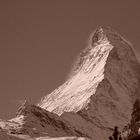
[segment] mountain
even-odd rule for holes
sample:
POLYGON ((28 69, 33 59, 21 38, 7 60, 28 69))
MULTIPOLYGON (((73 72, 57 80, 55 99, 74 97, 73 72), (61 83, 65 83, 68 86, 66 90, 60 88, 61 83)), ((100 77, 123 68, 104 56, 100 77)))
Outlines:
POLYGON ((95 138, 105 139, 106 136, 113 127, 117 125, 121 128, 130 121, 132 104, 134 102, 135 98, 139 97, 140 93, 139 87, 140 75, 140 66, 137 60, 133 50, 129 43, 123 37, 113 30, 109 28, 98 28, 93 34, 91 38, 89 46, 80 54, 79 63, 78 63, 72 76, 61 86, 50 94, 43 98, 39 105, 41 107, 49 111, 57 114, 62 117, 69 122, 75 127, 79 129, 83 133, 88 134, 90 137, 95 138))
POLYGON ((16 117, 8 121, 0 120, 0 126, 2 131, 2 135, 6 133, 9 136, 15 136, 16 138, 29 139, 43 140, 48 139, 58 139, 62 140, 71 139, 69 140, 76 139, 83 140, 87 139, 98 140, 98 139, 103 140, 108 139, 108 136, 112 134, 114 126, 118 126, 121 131, 125 125, 127 125, 130 120, 131 116, 133 103, 140 97, 140 66, 135 55, 133 50, 131 44, 119 34, 111 28, 104 28, 100 27, 95 30, 91 36, 89 43, 86 49, 80 53, 79 59, 77 65, 76 65, 70 78, 63 84, 51 93, 42 98, 42 100, 36 105, 31 105, 26 102, 18 111, 16 117))

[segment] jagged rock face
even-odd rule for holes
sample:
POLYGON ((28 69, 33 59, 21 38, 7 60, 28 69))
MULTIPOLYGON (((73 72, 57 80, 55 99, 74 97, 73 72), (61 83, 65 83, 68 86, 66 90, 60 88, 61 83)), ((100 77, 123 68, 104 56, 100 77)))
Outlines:
POLYGON ((133 137, 135 140, 135 137, 139 136, 137 139, 140 139, 140 101, 139 99, 138 99, 134 102, 131 116, 131 120, 128 125, 124 127, 123 133, 123 137, 126 139, 132 139, 133 140, 133 137))
POLYGON ((111 29, 105 28, 98 28, 94 33, 92 37, 89 45, 80 55, 79 61, 72 76, 61 86, 53 92, 45 97, 39 104, 39 106, 49 111, 60 115, 78 129, 87 134, 91 137, 96 139, 102 132, 103 137, 99 139, 103 139, 106 137, 107 131, 111 130, 115 125, 122 127, 128 123, 130 119, 132 106, 133 101, 140 96, 139 82, 140 80, 140 66, 132 49, 129 43, 122 37, 117 33, 111 29), (79 125, 74 124, 69 116, 74 116, 78 118, 79 125), (85 126, 88 121, 90 127, 85 126), (89 134, 89 129, 93 130, 89 134), (83 130, 80 128, 86 128, 83 130), (98 132, 95 130, 99 130, 98 132))

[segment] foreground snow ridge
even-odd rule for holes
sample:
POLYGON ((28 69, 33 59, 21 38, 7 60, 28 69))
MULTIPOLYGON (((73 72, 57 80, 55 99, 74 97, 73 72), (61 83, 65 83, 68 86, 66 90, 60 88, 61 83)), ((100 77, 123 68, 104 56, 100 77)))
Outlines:
POLYGON ((0 133, 1 139, 7 136, 7 140, 17 139, 36 140, 99 140, 106 140, 112 133, 114 126, 118 126, 120 130, 130 121, 132 106, 136 99, 140 97, 140 67, 130 43, 114 30, 110 28, 104 28, 100 27, 94 31, 91 36, 88 47, 80 53, 79 59, 70 78, 63 84, 51 93, 47 95, 36 105, 31 105, 30 103, 26 102, 21 106, 17 112, 16 117, 8 121, 0 120, 0 133))

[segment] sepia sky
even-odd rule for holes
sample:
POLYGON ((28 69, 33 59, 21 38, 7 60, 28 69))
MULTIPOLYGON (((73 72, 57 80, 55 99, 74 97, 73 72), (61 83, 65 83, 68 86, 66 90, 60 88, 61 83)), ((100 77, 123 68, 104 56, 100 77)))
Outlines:
POLYGON ((0 118, 8 119, 14 116, 17 109, 24 100, 26 99, 33 103, 37 103, 41 98, 43 96, 51 92, 65 81, 71 69, 72 65, 78 54, 87 44, 87 39, 92 31, 99 26, 110 26, 116 30, 133 43, 138 57, 140 57, 140 0, 1 0, 0 3, 0 118))

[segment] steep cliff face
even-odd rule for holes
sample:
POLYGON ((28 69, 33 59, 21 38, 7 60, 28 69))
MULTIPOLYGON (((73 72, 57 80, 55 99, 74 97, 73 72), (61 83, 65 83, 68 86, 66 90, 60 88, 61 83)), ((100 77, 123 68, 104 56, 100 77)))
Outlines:
POLYGON ((130 45, 126 40, 113 30, 109 28, 98 28, 94 33, 92 37, 89 45, 80 55, 79 61, 72 76, 61 86, 53 92, 45 97, 43 99, 39 104, 40 107, 57 114, 62 117, 66 120, 72 125, 77 128, 83 133, 87 134, 91 137, 95 139, 100 136, 102 132, 102 138, 103 140, 106 136, 115 125, 118 125, 121 129, 130 120, 132 105, 133 101, 140 96, 139 84, 140 78, 140 66, 132 49, 130 45))

